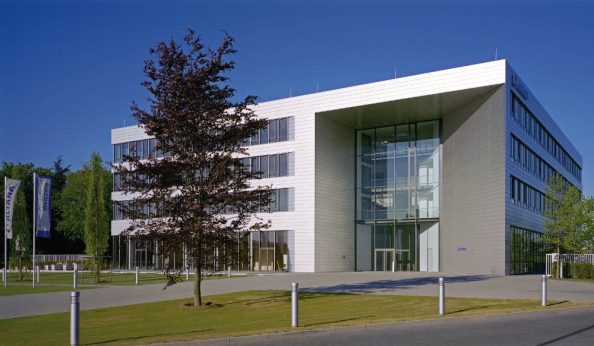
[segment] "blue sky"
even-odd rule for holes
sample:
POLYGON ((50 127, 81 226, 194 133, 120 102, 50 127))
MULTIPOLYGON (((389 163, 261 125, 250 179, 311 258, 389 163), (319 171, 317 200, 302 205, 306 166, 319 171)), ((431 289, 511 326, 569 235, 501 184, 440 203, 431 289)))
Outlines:
POLYGON ((114 1, 0 1, 0 160, 50 165, 59 154, 76 169, 87 159, 92 151, 99 151, 106 160, 110 157, 110 129, 132 123, 130 105, 133 100, 142 101, 147 96, 141 86, 143 61, 148 57, 148 49, 160 40, 182 37, 187 27, 195 28, 212 47, 220 41, 224 29, 237 39, 237 69, 230 75, 239 95, 255 94, 262 101, 294 95, 314 92, 317 84, 323 90, 393 78, 395 68, 400 76, 493 60, 496 48, 500 57, 508 60, 584 157, 584 189, 587 194, 594 195, 594 155, 591 150, 594 131, 594 39, 594 2, 486 1, 407 1, 329 1, 325 2, 261 1, 114 1))

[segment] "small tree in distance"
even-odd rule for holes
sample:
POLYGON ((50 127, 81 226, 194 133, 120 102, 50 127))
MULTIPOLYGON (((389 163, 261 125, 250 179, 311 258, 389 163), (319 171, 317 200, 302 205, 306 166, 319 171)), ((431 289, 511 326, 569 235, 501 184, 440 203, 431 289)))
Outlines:
POLYGON ((158 142, 156 150, 167 154, 160 158, 153 157, 140 161, 132 151, 125 164, 115 166, 115 170, 120 174, 123 188, 136 196, 126 211, 132 220, 131 226, 123 233, 141 240, 158 240, 160 256, 179 249, 186 243, 186 252, 196 266, 194 289, 194 306, 202 306, 201 284, 205 259, 215 253, 223 254, 228 258, 233 256, 240 232, 259 230, 269 227, 269 222, 255 217, 256 212, 270 204, 271 192, 268 186, 251 186, 249 180, 255 178, 257 172, 246 171, 239 158, 247 153, 240 145, 243 139, 254 135, 258 130, 267 126, 266 120, 258 119, 251 108, 255 103, 255 97, 250 96, 238 101, 232 101, 236 91, 228 85, 228 78, 224 74, 232 70, 236 64, 227 57, 235 52, 232 38, 226 34, 220 46, 215 50, 207 49, 193 30, 189 30, 181 46, 173 40, 158 43, 151 51, 152 59, 145 62, 144 70, 147 80, 143 83, 150 95, 147 111, 133 103, 133 115, 147 134, 155 137, 158 142))
POLYGON ((102 165, 102 160, 99 154, 93 152, 89 164, 90 169, 87 184, 85 213, 84 214, 84 236, 86 249, 86 253, 92 257, 93 276, 94 284, 100 281, 101 260, 107 250, 109 243, 109 216, 106 209, 105 202, 105 170, 102 165))

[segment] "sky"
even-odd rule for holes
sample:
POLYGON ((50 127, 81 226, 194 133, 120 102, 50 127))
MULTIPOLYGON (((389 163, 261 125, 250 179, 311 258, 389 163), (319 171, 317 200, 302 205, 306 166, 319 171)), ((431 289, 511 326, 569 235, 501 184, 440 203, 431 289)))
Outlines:
POLYGON ((257 94, 259 102, 314 92, 394 78, 394 73, 403 76, 494 60, 495 56, 507 59, 583 156, 583 184, 585 194, 594 195, 594 154, 591 149, 594 130, 594 1, 287 1, 0 1, 0 161, 33 163, 39 166, 50 166, 59 155, 75 170, 96 150, 107 160, 111 158, 110 129, 133 124, 130 108, 133 101, 143 103, 148 96, 140 83, 144 80, 143 61, 149 58, 149 49, 159 41, 182 38, 189 27, 202 36, 207 45, 214 47, 221 41, 223 29, 236 38, 236 69, 230 74, 232 86, 237 89, 238 97, 257 94))

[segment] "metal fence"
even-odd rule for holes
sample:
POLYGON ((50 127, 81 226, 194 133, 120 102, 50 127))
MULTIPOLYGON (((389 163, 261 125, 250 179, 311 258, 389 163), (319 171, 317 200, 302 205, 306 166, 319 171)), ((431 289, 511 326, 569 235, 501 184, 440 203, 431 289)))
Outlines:
POLYGON ((79 262, 90 258, 90 256, 83 254, 48 254, 46 255, 35 255, 35 262, 56 262, 58 263, 63 262, 79 262))
POLYGON ((560 254, 554 253, 552 254, 547 254, 545 263, 546 273, 547 276, 552 276, 551 270, 552 272, 553 263, 557 262, 568 263, 589 263, 594 265, 594 254, 560 254))

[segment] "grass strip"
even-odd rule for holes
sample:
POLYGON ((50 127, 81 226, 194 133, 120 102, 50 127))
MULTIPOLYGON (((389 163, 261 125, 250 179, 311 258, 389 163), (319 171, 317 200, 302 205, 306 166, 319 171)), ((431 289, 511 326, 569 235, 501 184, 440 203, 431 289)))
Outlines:
MULTIPOLYGON (((187 306, 191 299, 165 301, 93 310, 82 311, 80 325, 81 343, 86 345, 105 344, 143 344, 236 336, 286 331, 290 331, 290 291, 245 291, 205 297, 205 301, 214 303, 207 307, 198 308, 187 306)), ((330 293, 300 292, 300 320, 301 330, 374 323, 416 320, 437 318, 437 297, 385 295, 370 294, 366 295, 330 293)), ((69 344, 69 313, 48 315, 4 320, 0 321, 2 333, 0 344, 38 345, 69 344)), ((448 298, 446 317, 466 316, 591 305, 591 303, 557 302, 545 308, 539 306, 539 301, 531 300, 448 298)), ((84 291, 80 297, 84 301, 84 291)))

